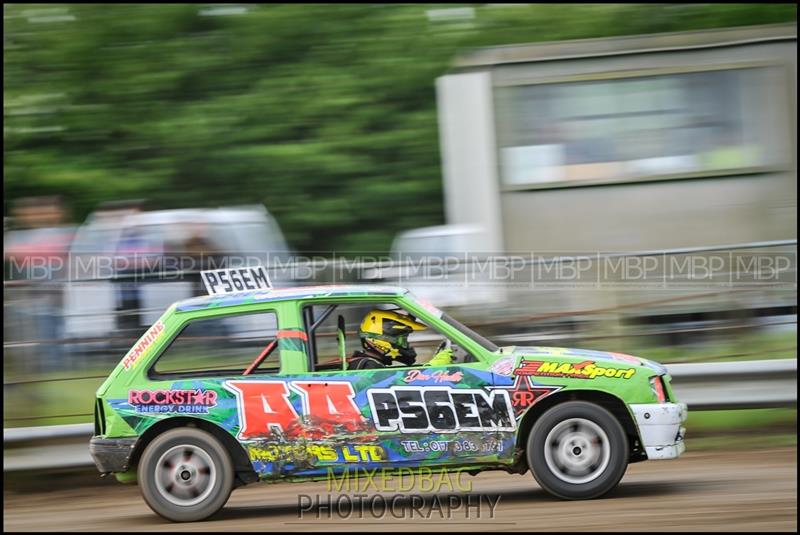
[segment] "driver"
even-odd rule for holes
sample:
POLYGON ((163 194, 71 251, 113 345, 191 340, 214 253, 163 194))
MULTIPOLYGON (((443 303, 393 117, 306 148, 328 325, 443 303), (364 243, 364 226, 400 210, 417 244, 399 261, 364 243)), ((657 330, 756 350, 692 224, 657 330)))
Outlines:
MULTIPOLYGON (((407 366, 413 366, 417 355, 415 349, 408 346, 408 336, 411 332, 427 329, 425 325, 414 320, 411 316, 393 311, 377 310, 372 310, 364 318, 359 329, 359 335, 364 351, 356 351, 348 361, 348 369, 362 369, 379 368, 391 366, 395 360, 407 366)), ((425 366, 437 366, 448 365, 452 363, 453 353, 449 346, 439 350, 425 366)))

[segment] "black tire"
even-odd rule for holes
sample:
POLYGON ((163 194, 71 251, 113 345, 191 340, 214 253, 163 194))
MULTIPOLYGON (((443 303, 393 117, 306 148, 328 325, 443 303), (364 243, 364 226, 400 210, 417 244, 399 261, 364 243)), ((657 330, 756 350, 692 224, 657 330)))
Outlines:
POLYGON ((528 463, 537 482, 548 492, 562 499, 575 500, 596 498, 605 494, 616 487, 626 471, 629 455, 629 447, 626 435, 618 420, 606 409, 596 404, 580 401, 572 401, 559 404, 546 411, 535 423, 527 439, 527 455, 528 463))
POLYGON ((146 447, 138 466, 138 479, 141 492, 145 501, 154 512, 166 519, 177 522, 200 521, 216 513, 225 505, 233 489, 234 473, 230 457, 224 446, 210 433, 196 428, 182 427, 167 431, 158 436, 146 447))

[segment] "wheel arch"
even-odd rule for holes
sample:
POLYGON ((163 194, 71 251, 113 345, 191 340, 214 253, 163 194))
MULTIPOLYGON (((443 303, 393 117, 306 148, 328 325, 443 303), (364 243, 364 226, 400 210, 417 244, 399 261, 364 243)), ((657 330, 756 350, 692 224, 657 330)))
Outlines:
MULTIPOLYGON (((549 409, 561 403, 572 401, 583 401, 593 403, 602 407, 609 411, 621 424, 628 440, 629 448, 629 464, 648 459, 642 446, 640 437, 632 415, 625 402, 615 395, 599 390, 582 390, 578 389, 558 392, 547 396, 529 408, 520 421, 518 428, 516 440, 516 450, 524 452, 529 434, 537 420, 549 409)), ((522 454, 519 461, 527 467, 527 456, 522 454)))
POLYGON ((207 431, 220 441, 230 456, 235 471, 234 488, 257 481, 258 477, 245 450, 239 442, 229 433, 216 424, 198 418, 188 417, 177 417, 158 421, 147 429, 138 439, 128 462, 129 470, 136 468, 143 453, 149 444, 159 435, 169 430, 182 427, 191 427, 207 431))

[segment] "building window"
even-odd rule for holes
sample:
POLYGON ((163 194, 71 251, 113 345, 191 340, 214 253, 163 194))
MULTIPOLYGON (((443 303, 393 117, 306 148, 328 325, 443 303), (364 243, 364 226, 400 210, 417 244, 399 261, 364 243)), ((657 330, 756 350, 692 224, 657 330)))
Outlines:
POLYGON ((759 110, 765 105, 764 74, 767 68, 749 68, 572 82, 514 86, 497 89, 500 159, 504 183, 509 187, 564 182, 572 183, 622 180, 758 168, 770 163, 765 140, 760 134, 766 120, 759 110))

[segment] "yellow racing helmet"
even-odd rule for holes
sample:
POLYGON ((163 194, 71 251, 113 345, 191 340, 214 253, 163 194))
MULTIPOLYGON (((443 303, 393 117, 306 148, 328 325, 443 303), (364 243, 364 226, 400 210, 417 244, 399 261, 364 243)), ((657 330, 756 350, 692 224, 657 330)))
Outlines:
POLYGON ((365 349, 374 351, 385 357, 396 360, 409 366, 413 365, 416 357, 416 351, 408 345, 408 336, 411 332, 427 329, 425 325, 416 321, 413 317, 393 311, 377 310, 370 311, 364 318, 359 328, 359 336, 365 349))

